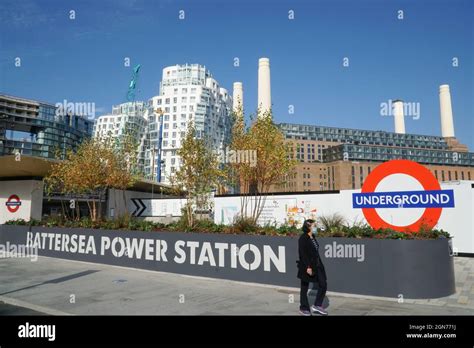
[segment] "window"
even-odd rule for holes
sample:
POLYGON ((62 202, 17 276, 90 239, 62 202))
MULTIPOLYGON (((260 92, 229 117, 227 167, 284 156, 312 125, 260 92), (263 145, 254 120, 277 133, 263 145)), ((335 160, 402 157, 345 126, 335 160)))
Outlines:
POLYGON ((182 88, 182 93, 185 94, 187 93, 187 88, 182 88))
POLYGON ((449 181, 453 180, 451 178, 451 171, 448 171, 448 177, 449 181))
POLYGON ((165 104, 170 104, 170 98, 166 98, 165 100, 165 104))
POLYGON ((352 185, 352 189, 355 189, 355 169, 353 165, 351 168, 351 173, 352 185))
POLYGON ((178 88, 174 88, 174 94, 177 94, 178 92, 178 88))
POLYGON ((184 103, 188 102, 187 101, 187 96, 186 98, 185 96, 181 98, 181 102, 184 103))
POLYGON ((191 94, 195 94, 196 92, 196 88, 191 88, 191 94))
POLYGON ((173 116, 173 121, 176 121, 177 116, 175 113, 173 116))
POLYGON ((169 121, 169 115, 165 115, 164 117, 164 121, 169 121))
POLYGON ((455 171, 455 180, 458 180, 458 173, 459 172, 455 171))

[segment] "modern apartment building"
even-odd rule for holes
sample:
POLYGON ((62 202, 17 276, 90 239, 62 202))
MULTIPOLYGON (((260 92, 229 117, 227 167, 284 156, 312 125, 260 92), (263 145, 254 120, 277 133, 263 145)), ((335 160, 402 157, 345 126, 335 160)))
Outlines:
POLYGON ((99 138, 107 137, 120 138, 128 134, 131 135, 136 142, 138 147, 139 161, 139 168, 143 173, 144 169, 145 138, 146 139, 148 127, 148 122, 145 116, 146 112, 146 103, 141 101, 136 101, 134 102, 128 102, 113 106, 111 114, 102 115, 96 119, 94 127, 94 137, 99 138))
POLYGON ((0 99, 0 156, 19 154, 44 158, 51 158, 62 157, 67 149, 75 149, 82 140, 91 136, 93 128, 93 121, 81 115, 76 115, 60 111, 55 105, 35 100, 5 95, 1 94, 0 99))
POLYGON ((145 117, 148 122, 148 132, 145 143, 144 162, 144 172, 147 177, 155 177, 159 182, 169 183, 170 177, 179 169, 180 161, 177 152, 185 135, 190 122, 194 123, 197 137, 206 139, 213 150, 222 152, 230 141, 232 123, 231 119, 232 105, 232 97, 225 88, 220 87, 219 83, 212 76, 209 70, 199 64, 167 66, 163 72, 159 95, 150 99, 145 117))

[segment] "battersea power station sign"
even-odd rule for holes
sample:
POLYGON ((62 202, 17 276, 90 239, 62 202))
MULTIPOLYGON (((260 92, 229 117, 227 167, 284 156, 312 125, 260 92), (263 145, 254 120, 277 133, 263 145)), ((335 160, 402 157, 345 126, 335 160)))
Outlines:
MULTIPOLYGON (((94 255, 110 259, 124 257, 130 259, 171 263, 236 269, 240 268, 251 271, 260 270, 269 272, 273 269, 281 273, 286 273, 285 252, 285 246, 275 246, 275 249, 269 244, 257 245, 249 243, 243 244, 220 242, 214 242, 184 239, 169 240, 158 238, 110 236, 97 236, 92 234, 86 235, 78 233, 73 234, 41 232, 27 232, 27 242, 26 246, 33 249, 75 254, 94 255)), ((200 236, 193 236, 194 239, 200 236)))
POLYGON ((296 276, 297 239, 275 237, 215 234, 203 233, 122 231, 33 227, 29 230, 24 226, 0 226, 0 243, 25 245, 33 250, 37 250, 39 255, 73 260, 151 270, 225 279, 291 286, 298 286, 296 276))

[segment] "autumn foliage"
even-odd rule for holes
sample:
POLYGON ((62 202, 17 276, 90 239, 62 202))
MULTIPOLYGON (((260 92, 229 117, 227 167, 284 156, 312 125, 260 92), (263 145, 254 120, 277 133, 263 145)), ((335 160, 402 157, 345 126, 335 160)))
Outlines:
POLYGON ((88 206, 91 218, 94 222, 101 217, 101 211, 100 200, 91 198, 106 189, 111 188, 125 190, 134 184, 139 174, 136 165, 137 148, 131 137, 125 137, 120 140, 109 137, 101 139, 89 139, 83 142, 75 152, 68 150, 64 160, 54 164, 45 180, 48 193, 58 192, 64 195, 73 197, 79 195, 86 197, 86 201, 88 206))

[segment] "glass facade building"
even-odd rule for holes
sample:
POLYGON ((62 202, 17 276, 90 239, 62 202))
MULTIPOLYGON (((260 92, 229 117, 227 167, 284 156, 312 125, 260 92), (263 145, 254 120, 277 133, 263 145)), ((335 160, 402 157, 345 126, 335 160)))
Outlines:
POLYGON ((343 144, 328 148, 323 150, 323 162, 332 162, 341 160, 352 161, 387 161, 395 159, 405 159, 424 164, 439 165, 474 166, 474 153, 437 150, 433 150, 410 148, 401 148, 381 146, 353 145, 354 144, 343 144))
MULTIPOLYGON (((335 145, 323 146, 322 155, 317 157, 318 162, 331 162, 343 160, 348 161, 358 161, 381 162, 396 159, 406 159, 418 162, 423 164, 457 166, 474 166, 474 153, 462 151, 453 151, 444 137, 437 136, 410 134, 402 134, 391 132, 316 126, 282 123, 278 125, 286 138, 296 141, 301 140, 330 143, 335 145)), ((307 162, 317 162, 308 160, 307 162)))
POLYGON ((409 134, 402 134, 391 132, 354 129, 293 124, 279 123, 279 127, 287 139, 304 140, 327 141, 338 143, 346 143, 358 145, 375 145, 382 146, 405 147, 428 149, 440 149, 438 150, 449 149, 444 137, 436 136, 409 134))
POLYGON ((19 154, 38 157, 51 158, 63 157, 67 149, 75 150, 77 146, 84 138, 91 137, 93 128, 93 122, 82 116, 58 113, 56 106, 42 102, 4 95, 0 95, 0 156, 19 154))

